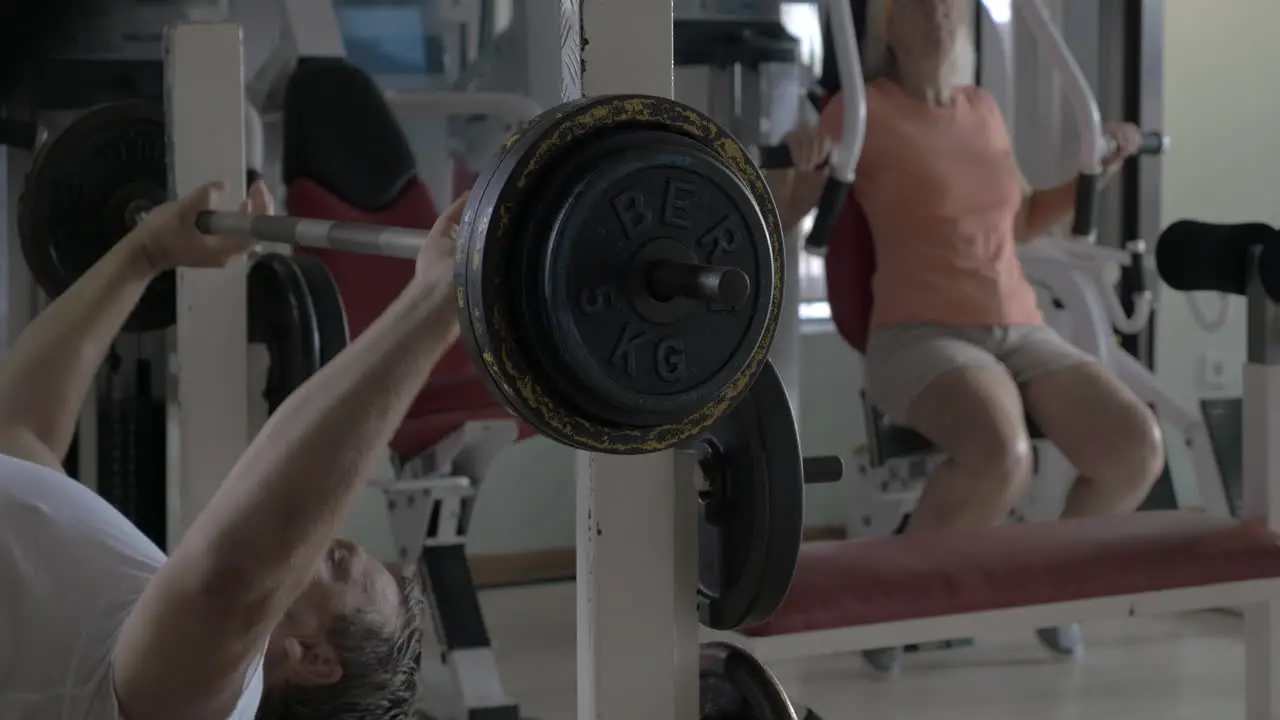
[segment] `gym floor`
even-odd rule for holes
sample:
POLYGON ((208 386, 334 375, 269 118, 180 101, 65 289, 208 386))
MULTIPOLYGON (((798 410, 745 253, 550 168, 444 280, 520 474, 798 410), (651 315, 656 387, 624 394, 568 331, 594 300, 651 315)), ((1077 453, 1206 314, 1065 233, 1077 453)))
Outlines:
MULTIPOLYGON (((1165 618, 1116 620, 1084 626, 1088 652, 1082 662, 1065 664, 1047 659, 1029 633, 982 638, 971 648, 909 656, 900 676, 890 682, 871 676, 857 657, 847 656, 776 664, 774 669, 798 705, 812 705, 825 720, 1097 720, 1104 717, 1131 720, 1197 720, 1244 717, 1242 620, 1224 613, 1206 613, 1165 618)), ((539 720, 563 720, 576 716, 574 587, 570 582, 483 591, 482 601, 509 693, 521 703, 524 715, 539 720)))

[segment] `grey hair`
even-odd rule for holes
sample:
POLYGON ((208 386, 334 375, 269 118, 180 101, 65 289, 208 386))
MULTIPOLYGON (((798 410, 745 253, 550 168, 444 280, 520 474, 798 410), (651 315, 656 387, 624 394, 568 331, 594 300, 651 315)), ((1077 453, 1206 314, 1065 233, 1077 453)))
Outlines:
POLYGON ((422 623, 426 602, 422 584, 415 573, 407 573, 401 577, 400 585, 406 611, 398 624, 390 628, 379 618, 359 612, 339 618, 330 630, 328 639, 338 652, 343 671, 340 680, 332 685, 320 687, 305 687, 292 685, 265 693, 255 720, 407 720, 412 717, 419 681, 423 634, 422 623))
MULTIPOLYGON (((897 61, 889 41, 889 31, 890 7, 896 0, 869 0, 867 5, 866 28, 862 51, 865 80, 871 80, 883 77, 894 78, 898 73, 897 61)), ((951 57, 942 65, 940 80, 943 84, 953 86, 971 85, 975 82, 977 66, 977 55, 972 26, 972 11, 966 0, 955 0, 961 19, 951 57)))

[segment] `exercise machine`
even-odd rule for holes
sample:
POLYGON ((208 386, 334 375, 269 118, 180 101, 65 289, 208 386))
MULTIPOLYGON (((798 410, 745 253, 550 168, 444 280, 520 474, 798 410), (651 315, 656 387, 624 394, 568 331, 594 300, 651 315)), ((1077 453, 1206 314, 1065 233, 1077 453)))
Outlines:
MULTIPOLYGON (((1147 244, 1140 240, 1129 241, 1123 249, 1099 247, 1095 242, 1097 186, 1101 158, 1113 151, 1109 140, 1103 136, 1095 98, 1066 44, 1038 0, 1020 0, 1014 4, 1055 73, 1076 116, 1081 151, 1077 183, 1078 199, 1069 239, 1051 234, 1019 250, 1027 278, 1040 290, 1048 321, 1066 338, 1110 367, 1138 396, 1152 405, 1159 418, 1177 430, 1185 440, 1194 460, 1200 502, 1210 513, 1229 514, 1229 504, 1206 424, 1200 409, 1189 407, 1160 386, 1152 372, 1127 353, 1116 350, 1116 332, 1131 334, 1141 331, 1151 317, 1154 281, 1140 283, 1127 308, 1114 289, 1124 268, 1140 279, 1149 275, 1143 264, 1147 244)), ((942 458, 922 436, 887 421, 863 398, 869 442, 859 458, 860 473, 855 489, 848 529, 852 536, 867 537, 903 529, 925 479, 942 458)), ((1043 521, 1056 517, 1073 473, 1031 424, 1038 480, 1010 515, 1012 521, 1043 521)), ((1162 153, 1170 142, 1161 133, 1147 132, 1140 152, 1149 155, 1162 153)), ((845 257, 837 271, 847 277, 850 259, 845 257)), ((845 331, 855 345, 863 333, 845 331)))

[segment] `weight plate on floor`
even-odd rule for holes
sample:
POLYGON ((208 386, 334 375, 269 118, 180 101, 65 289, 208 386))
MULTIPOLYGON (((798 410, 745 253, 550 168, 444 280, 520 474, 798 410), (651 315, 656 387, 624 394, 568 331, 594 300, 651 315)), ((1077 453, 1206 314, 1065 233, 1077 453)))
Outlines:
POLYGON ((462 222, 458 255, 459 303, 465 341, 495 390, 521 419, 555 440, 582 449, 622 454, 650 452, 673 446, 713 424, 743 396, 767 356, 780 313, 783 266, 782 238, 771 196, 744 148, 706 116, 674 101, 644 96, 619 96, 583 100, 556 108, 518 131, 481 175, 462 222), (731 307, 653 296, 642 279, 649 263, 664 259, 736 268, 751 282, 747 300, 731 307))
MULTIPOLYGON (((18 228, 23 254, 35 280, 50 297, 58 297, 129 232, 147 211, 168 199, 167 137, 162 107, 148 102, 131 101, 108 104, 87 110, 40 147, 27 174, 18 206, 18 228)), ((124 326, 126 330, 138 332, 170 327, 176 320, 176 275, 171 270, 153 280, 124 326)))
POLYGON ((699 453, 704 482, 699 531, 699 594, 701 623, 708 628, 725 631, 756 625, 768 619, 786 598, 795 570, 802 540, 804 512, 803 458, 791 406, 783 381, 771 362, 766 364, 747 395, 729 414, 684 447, 699 453))
POLYGON ((700 653, 700 720, 797 720, 796 713, 783 687, 765 666, 748 652, 729 643, 703 643, 700 653))
POLYGON ((320 333, 306 278, 293 257, 277 253, 264 253, 253 262, 247 275, 249 342, 266 344, 270 360, 263 396, 270 412, 274 412, 292 392, 322 367, 322 351, 320 333))
POLYGON ((318 257, 297 254, 290 257, 303 278, 314 312, 317 330, 319 367, 323 367, 350 343, 349 326, 342 295, 327 264, 318 257))

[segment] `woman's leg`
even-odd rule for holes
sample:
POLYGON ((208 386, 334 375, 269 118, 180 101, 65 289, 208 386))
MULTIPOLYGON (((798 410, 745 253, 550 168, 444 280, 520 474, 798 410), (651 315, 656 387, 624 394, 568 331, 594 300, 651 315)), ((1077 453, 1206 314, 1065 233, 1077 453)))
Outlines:
POLYGON ((1163 470, 1165 457, 1160 427, 1152 411, 1112 374, 1096 362, 1087 362, 1034 376, 1024 384, 1024 399, 1029 413, 1050 441, 1054 443, 1080 474, 1067 496, 1062 516, 1075 517, 1133 512, 1138 508, 1163 470))
MULTIPOLYGON (((912 326, 885 330, 873 334, 866 357, 867 389, 875 404, 896 420, 904 421, 935 443, 948 457, 927 480, 905 532, 912 533, 948 528, 983 527, 1000 522, 1028 483, 1032 470, 1032 457, 1018 387, 998 359, 985 348, 993 330, 988 328, 946 328, 935 326, 912 326)), ((896 672, 901 656, 901 648, 879 648, 862 653, 873 669, 886 674, 896 672)))
POLYGON ((906 530, 911 533, 951 528, 985 527, 1001 522, 1031 481, 1033 458, 1021 399, 1014 380, 1002 365, 992 365, 956 368, 938 377, 919 393, 907 411, 907 423, 938 446, 947 457, 927 481, 906 530))
MULTIPOLYGON (((1067 495, 1063 517, 1072 517, 1131 512, 1140 505, 1163 468, 1164 451, 1160 430, 1153 413, 1122 383, 1091 356, 1076 348, 1047 326, 1031 328, 1010 328, 1002 358, 1023 387, 1023 398, 1028 414, 1080 473, 1067 495)), ((1036 636, 1049 651, 1064 657, 1080 656, 1084 648, 1077 625, 1039 630, 1036 636)))
POLYGON ((1020 394, 1014 379, 989 349, 998 338, 999 328, 910 325, 880 329, 872 333, 865 358, 867 392, 877 406, 898 422, 904 422, 931 440, 947 458, 926 481, 907 532, 991 525, 1002 520, 1031 477, 1032 457, 1020 394))
POLYGON ((1137 509, 1164 468, 1165 455, 1160 427, 1152 411, 1106 368, 1047 327, 1017 329, 1012 336, 1006 362, 1022 386, 1027 413, 1081 475, 1068 493, 1063 516, 1074 517, 1131 512, 1137 509))

